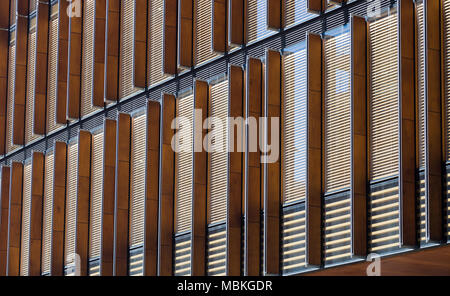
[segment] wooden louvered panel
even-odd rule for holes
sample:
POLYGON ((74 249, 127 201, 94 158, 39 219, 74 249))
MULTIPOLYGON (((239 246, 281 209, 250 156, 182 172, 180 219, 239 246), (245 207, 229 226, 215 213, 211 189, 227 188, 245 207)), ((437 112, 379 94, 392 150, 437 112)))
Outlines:
POLYGON ((37 32, 29 33, 28 48, 27 75, 27 85, 26 106, 25 139, 25 143, 28 143, 38 138, 38 136, 33 133, 33 117, 34 111, 35 89, 35 82, 36 72, 35 74, 36 66, 36 40, 37 32))
POLYGON ((197 0, 194 2, 196 6, 194 11, 195 15, 195 43, 196 47, 195 54, 195 64, 198 65, 204 63, 218 55, 212 51, 212 30, 213 26, 212 21, 212 16, 213 0, 197 0))
POLYGON ((350 67, 351 60, 350 56, 351 42, 349 32, 330 38, 325 41, 325 49, 324 53, 325 57, 325 100, 324 113, 325 122, 324 129, 325 181, 325 192, 336 190, 343 188, 350 187, 351 154, 351 128, 350 67))
POLYGON ((20 276, 28 276, 29 272, 29 254, 30 232, 30 226, 31 204, 31 187, 32 169, 31 162, 25 165, 24 164, 23 183, 23 190, 22 213, 22 228, 21 232, 22 236, 21 241, 21 248, 20 271, 20 276))
POLYGON ((283 138, 282 149, 283 157, 282 170, 284 174, 282 178, 283 182, 283 202, 287 203, 304 199, 306 195, 306 129, 307 123, 306 119, 307 105, 307 80, 306 69, 307 65, 305 48, 297 52, 284 57, 284 94, 283 115, 283 138))
POLYGON ((90 221, 89 253, 90 260, 100 256, 101 242, 102 207, 103 189, 103 140, 104 136, 103 132, 95 134, 92 138, 92 145, 91 176, 91 188, 90 221))
POLYGON ((71 255, 74 254, 75 248, 76 209, 77 203, 77 186, 78 164, 78 145, 76 142, 70 144, 68 148, 67 165, 67 184, 66 205, 65 228, 65 263, 66 265, 72 261, 71 255))
MULTIPOLYGON (((53 131, 59 126, 56 123, 56 103, 57 81, 58 47, 58 33, 59 19, 57 16, 51 20, 49 27, 49 36, 48 59, 48 70, 47 103, 47 124, 46 128, 48 134, 53 131)), ((56 5, 55 4, 52 8, 53 10, 56 5)), ((56 10, 56 14, 58 13, 56 10)))
POLYGON ((164 20, 164 0, 154 0, 149 2, 149 11, 150 15, 149 19, 148 40, 148 84, 152 86, 164 80, 167 76, 163 72, 163 28, 162 24, 164 20))
POLYGON ((175 205, 176 203, 175 230, 176 233, 191 230, 193 182, 193 151, 184 151, 184 147, 188 149, 193 147, 193 124, 194 98, 193 94, 177 100, 177 115, 182 121, 179 122, 181 130, 176 133, 182 140, 178 141, 180 152, 176 153, 176 196, 175 205), (189 125, 183 125, 185 120, 189 121, 189 125))
POLYGON ((247 38, 248 42, 256 41, 271 32, 267 28, 267 19, 266 0, 247 0, 247 19, 248 17, 247 24, 248 25, 247 32, 247 38))
POLYGON ((444 30, 443 34, 444 38, 443 42, 444 58, 444 89, 445 107, 445 111, 446 115, 444 120, 446 129, 445 136, 446 160, 449 161, 450 159, 450 0, 445 0, 447 1, 443 1, 443 24, 444 22, 443 30, 444 30))
POLYGON ((92 105, 93 87, 93 76, 94 54, 94 34, 95 12, 95 0, 86 0, 84 3, 83 27, 82 42, 83 46, 82 53, 82 70, 81 77, 82 81, 81 86, 81 118, 95 111, 97 109, 92 105))
POLYGON ((6 153, 10 152, 18 148, 18 146, 12 144, 13 132, 13 119, 14 99, 15 89, 14 91, 15 83, 15 68, 14 64, 15 58, 16 46, 11 44, 9 51, 9 65, 11 65, 8 70, 8 88, 7 109, 7 113, 6 144, 6 153))
MULTIPOLYGON (((223 222, 226 218, 227 210, 227 198, 228 194, 227 190, 228 186, 228 158, 227 147, 228 131, 226 126, 214 125, 216 129, 222 128, 222 134, 219 129, 219 135, 223 134, 222 145, 222 152, 214 151, 210 152, 209 181, 210 185, 209 192, 209 207, 208 211, 209 217, 209 223, 223 222)), ((209 110, 209 117, 217 117, 221 119, 222 125, 226 124, 229 111, 228 98, 228 79, 215 85, 211 86, 210 95, 211 96, 209 110)), ((215 145, 219 145, 221 140, 215 139, 215 145)))
POLYGON ((397 15, 396 13, 375 21, 369 24, 369 69, 370 73, 369 78, 369 133, 369 178, 372 180, 378 179, 398 174, 399 166, 399 137, 398 84, 398 48, 397 15))
POLYGON ((44 189, 43 216, 42 241, 42 273, 44 274, 50 272, 50 260, 52 244, 51 237, 52 239, 52 223, 53 201, 53 179, 54 157, 53 152, 46 155, 45 158, 44 189))
POLYGON ((418 150, 419 156, 419 167, 424 169, 425 163, 425 50, 424 11, 424 7, 423 3, 418 3, 416 7, 417 27, 417 40, 418 44, 417 48, 417 52, 418 60, 417 58, 418 81, 418 114, 419 142, 418 150))
POLYGON ((122 1, 121 14, 120 44, 121 51, 120 54, 119 87, 119 97, 121 98, 129 96, 136 90, 134 86, 134 21, 135 5, 134 1, 122 1))
POLYGON ((314 17, 314 14, 312 14, 307 12, 307 0, 284 0, 286 1, 285 6, 285 22, 286 26, 290 26, 298 23, 303 22, 314 17))
POLYGON ((144 214, 145 194, 145 177, 146 173, 145 169, 146 153, 146 114, 139 116, 132 119, 131 151, 131 178, 130 191, 131 195, 130 206, 130 217, 129 232, 130 237, 129 242, 130 246, 135 246, 143 244, 144 240, 144 221, 145 212, 144 214))

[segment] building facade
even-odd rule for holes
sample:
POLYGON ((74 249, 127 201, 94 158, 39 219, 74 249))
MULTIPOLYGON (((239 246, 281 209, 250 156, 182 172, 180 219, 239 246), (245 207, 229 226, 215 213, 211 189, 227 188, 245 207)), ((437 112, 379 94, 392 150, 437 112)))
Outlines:
POLYGON ((296 275, 366 260, 369 254, 388 256, 449 244, 450 200, 448 190, 450 171, 450 0, 91 0, 4 0, 0 5, 0 275, 296 275), (226 123, 228 118, 256 119, 259 129, 256 133, 243 124, 244 140, 239 141, 235 127, 226 123), (175 152, 172 143, 183 144, 177 131, 182 128, 190 150, 175 152), (260 161, 278 146, 278 156, 267 162, 260 161), (264 144, 250 150, 251 138, 264 144), (221 130, 217 137, 209 137, 212 131, 221 130), (208 152, 213 145, 221 151, 208 152))

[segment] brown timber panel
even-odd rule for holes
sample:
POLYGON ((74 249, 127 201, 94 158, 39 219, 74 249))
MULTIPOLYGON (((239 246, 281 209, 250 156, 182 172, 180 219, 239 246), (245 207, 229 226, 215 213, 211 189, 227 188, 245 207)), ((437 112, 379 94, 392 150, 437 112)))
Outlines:
POLYGON ((120 21, 120 0, 108 0, 107 3, 108 14, 106 28, 107 31, 106 60, 105 70, 106 74, 105 89, 105 96, 106 100, 113 101, 117 101, 118 97, 118 90, 119 68, 119 43, 120 21))
POLYGON ((172 265, 173 261, 172 255, 174 219, 173 220, 174 212, 173 206, 174 204, 174 170, 175 156, 171 146, 171 141, 175 131, 171 129, 171 123, 175 115, 175 99, 173 95, 163 94, 162 121, 163 126, 162 127, 162 164, 161 166, 163 170, 161 173, 161 199, 159 203, 159 254, 158 275, 172 275, 173 271, 172 265))
POLYGON ((8 239, 7 276, 19 276, 20 270, 20 258, 21 236, 22 205, 22 196, 23 168, 23 164, 18 162, 14 162, 11 164, 10 187, 10 202, 8 230, 8 239))
POLYGON ((0 215, 0 276, 5 276, 6 274, 7 261, 8 239, 8 232, 9 210, 9 206, 10 182, 10 167, 2 166, 1 170, 1 174, 0 201, 1 202, 0 207, 1 212, 0 215))
POLYGON ((400 63, 399 67, 400 71, 400 83, 399 87, 400 91, 400 118, 401 122, 400 137, 400 181, 400 197, 402 201, 402 240, 404 245, 415 246, 417 242, 416 233, 416 210, 415 187, 416 148, 415 135, 415 106, 416 104, 414 87, 415 83, 415 54, 416 42, 414 28, 414 4, 412 0, 402 0, 398 2, 399 20, 399 47, 400 63))
POLYGON ((136 24, 135 31, 135 37, 134 42, 135 54, 134 69, 135 77, 134 84, 136 87, 145 88, 147 84, 146 81, 147 57, 147 27, 148 3, 151 1, 145 0, 137 0, 135 6, 136 4, 135 23, 136 24))
POLYGON ((114 214, 115 196, 116 164, 116 134, 117 124, 115 120, 105 119, 104 126, 103 171, 103 196, 102 207, 101 254, 101 276, 113 276, 113 263, 114 241, 114 214))
POLYGON ((352 57, 351 77, 352 85, 351 93, 352 107, 351 113, 352 117, 352 180, 351 182, 353 198, 353 248, 355 255, 361 256, 365 256, 367 252, 367 220, 366 208, 367 184, 368 180, 367 169, 368 160, 367 155, 367 82, 367 25, 363 17, 353 16, 351 22, 351 30, 352 37, 351 44, 353 44, 351 53, 352 57))
POLYGON ((241 45, 245 43, 244 26, 245 22, 244 11, 244 6, 245 0, 229 0, 229 24, 228 28, 229 32, 229 43, 236 45, 241 45))
POLYGON ((178 65, 181 67, 191 67, 193 63, 193 0, 179 0, 180 8, 178 23, 178 65))
POLYGON ((25 145, 25 107, 27 83, 27 58, 28 52, 27 48, 28 36, 28 17, 18 14, 16 26, 16 47, 15 70, 15 84, 13 117, 12 132, 13 134, 12 141, 14 145, 25 145))
POLYGON ((306 205, 307 217, 307 253, 308 263, 312 265, 320 265, 322 256, 321 252, 322 248, 321 229, 322 213, 321 215, 322 169, 322 71, 322 61, 323 55, 322 40, 319 35, 311 34, 307 34, 307 73, 308 77, 307 94, 307 111, 308 115, 307 140, 307 157, 308 161, 307 174, 307 201, 306 205))
POLYGON ((194 161, 193 170, 194 182, 192 208, 192 221, 191 261, 191 275, 196 276, 205 276, 206 248, 206 230, 207 220, 206 216, 207 202, 207 154, 203 147, 203 140, 206 132, 203 128, 203 123, 208 114, 208 97, 209 87, 207 83, 196 79, 194 90, 194 109, 202 109, 201 117, 195 117, 198 113, 194 114, 194 140, 194 161))
MULTIPOLYGON (((236 143, 233 152, 228 152, 229 163, 228 176, 229 181, 227 207, 227 260, 226 265, 227 275, 232 276, 238 276, 241 272, 241 227, 242 205, 242 169, 243 157, 241 152, 244 147, 238 147, 238 131, 234 131, 234 143, 236 143)), ((229 116, 234 118, 243 116, 244 102, 244 74, 241 67, 234 66, 230 66, 229 73, 229 116)))
MULTIPOLYGON (((266 189, 266 197, 264 202, 265 228, 264 238, 265 242, 265 269, 266 274, 280 274, 280 268, 279 258, 280 250, 279 244, 280 238, 280 206, 282 202, 281 197, 281 160, 279 157, 277 161, 266 164, 268 174, 265 178, 267 182, 266 189)), ((269 50, 266 53, 266 70, 265 87, 266 89, 265 104, 267 108, 264 115, 268 117, 268 128, 265 133, 269 139, 272 139, 271 130, 271 117, 281 117, 281 96, 282 92, 281 75, 281 56, 279 52, 269 50)), ((273 148, 274 143, 270 143, 273 148)))
POLYGON ((88 263, 89 219, 90 192, 91 166, 91 140, 92 136, 90 132, 82 130, 80 130, 78 137, 78 168, 77 172, 78 180, 77 188, 76 217, 76 230, 75 253, 80 256, 80 276, 86 276, 88 272, 88 263))
MULTIPOLYGON (((160 118, 161 108, 159 103, 155 101, 147 101, 147 124, 146 147, 146 188, 145 217, 144 252, 144 276, 157 275, 158 235, 158 215, 159 193, 159 182, 160 136, 160 118)), ((168 102, 171 100, 170 95, 167 101, 168 102)))

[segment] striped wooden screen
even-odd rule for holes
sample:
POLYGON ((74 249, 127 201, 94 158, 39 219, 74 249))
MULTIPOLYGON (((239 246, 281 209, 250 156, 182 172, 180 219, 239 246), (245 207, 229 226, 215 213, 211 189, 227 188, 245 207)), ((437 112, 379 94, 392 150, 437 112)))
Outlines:
POLYGON ((53 196, 53 181, 54 175, 53 171, 54 167, 54 159, 53 150, 45 155, 44 182, 44 190, 43 213, 42 243, 42 274, 46 274, 50 273, 51 247, 52 249, 52 230, 53 196))
POLYGON ((154 0, 150 2, 149 6, 149 11, 150 15, 149 18, 148 41, 148 84, 152 86, 164 80, 167 76, 163 72, 163 28, 162 24, 164 19, 164 0, 154 0))
POLYGON ((23 192, 22 211, 21 240, 21 247, 20 270, 20 276, 28 276, 29 272, 29 256, 30 234, 30 226, 31 204, 31 190, 32 168, 31 161, 29 158, 24 166, 23 177, 23 192))
POLYGON ((283 117, 282 144, 283 192, 283 203, 289 203, 304 200, 306 195, 306 131, 307 122, 306 118, 307 106, 306 96, 307 84, 306 65, 307 67, 306 53, 306 49, 302 49, 294 53, 288 54, 283 58, 284 95, 282 107, 283 117))
POLYGON ((81 86, 81 101, 80 105, 81 117, 86 116, 95 111, 97 109, 92 105, 93 87, 93 76, 94 54, 94 41, 95 19, 95 0, 85 0, 83 6, 84 10, 83 19, 83 27, 82 42, 83 46, 82 53, 81 86))
POLYGON ((119 92, 119 97, 121 98, 129 96, 136 90, 134 86, 134 34, 135 24, 134 20, 135 10, 135 5, 134 1, 121 1, 121 19, 120 42, 120 49, 119 92))
POLYGON ((59 4, 52 5, 51 20, 49 26, 49 36, 48 59, 48 71, 47 104, 47 123, 46 127, 47 133, 50 133, 56 129, 56 128, 60 126, 56 124, 56 104, 57 82, 58 76, 57 72, 58 60, 58 40, 59 36, 58 32, 59 22, 58 12, 59 4))
MULTIPOLYGON (((92 136, 92 143, 91 176, 91 188, 90 211, 90 221, 89 225, 90 229, 89 242, 89 256, 90 260, 96 260, 100 257, 102 229, 102 211, 103 189, 103 164, 104 134, 102 129, 92 136)), ((100 275, 99 266, 95 266, 93 269, 89 268, 89 275, 100 275)))

